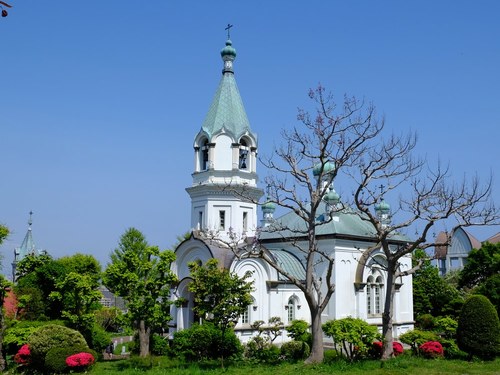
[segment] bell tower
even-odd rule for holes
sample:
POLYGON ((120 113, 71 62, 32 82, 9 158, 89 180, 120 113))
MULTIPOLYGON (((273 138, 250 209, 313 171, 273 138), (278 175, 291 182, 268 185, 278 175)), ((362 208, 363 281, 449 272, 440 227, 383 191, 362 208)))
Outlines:
POLYGON ((258 177, 256 172, 257 156, 257 135, 252 132, 235 79, 233 65, 236 56, 236 52, 229 37, 230 24, 228 27, 228 38, 221 52, 223 64, 222 76, 211 105, 200 130, 194 140, 194 168, 192 186, 186 189, 191 198, 191 229, 217 231, 220 239, 228 239, 230 232, 240 235, 253 236, 258 225, 257 218, 257 203, 263 194, 262 190, 257 187, 258 177))

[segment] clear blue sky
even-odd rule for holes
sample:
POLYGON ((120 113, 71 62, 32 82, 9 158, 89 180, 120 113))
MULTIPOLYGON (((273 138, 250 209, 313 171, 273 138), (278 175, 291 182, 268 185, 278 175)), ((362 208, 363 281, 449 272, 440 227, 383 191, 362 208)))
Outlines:
MULTIPOLYGON (((104 265, 122 233, 131 225, 142 231, 151 243, 167 249, 190 227, 190 199, 184 189, 190 185, 193 166, 192 142, 202 123, 219 82, 222 65, 219 53, 226 39, 225 26, 233 23, 231 38, 238 54, 235 64, 236 78, 253 130, 258 134, 260 154, 270 153, 274 141, 278 143, 280 129, 295 124, 296 108, 308 105, 307 90, 320 82, 340 98, 345 92, 374 102, 380 114, 385 114, 387 130, 399 132, 418 131, 420 152, 433 164, 438 158, 451 163, 454 179, 476 172, 485 179, 493 171, 496 201, 500 203, 499 151, 500 123, 500 1, 470 1, 220 1, 12 0, 8 18, 0 18, 0 222, 9 226, 13 233, 0 249, 6 266, 12 261, 13 248, 20 245, 26 231, 29 210, 34 210, 33 236, 37 247, 48 250, 55 258, 77 252, 93 254, 104 265)), ((498 231, 499 227, 471 230, 481 241, 498 231)), ((267 173, 260 167, 261 180, 267 173)))

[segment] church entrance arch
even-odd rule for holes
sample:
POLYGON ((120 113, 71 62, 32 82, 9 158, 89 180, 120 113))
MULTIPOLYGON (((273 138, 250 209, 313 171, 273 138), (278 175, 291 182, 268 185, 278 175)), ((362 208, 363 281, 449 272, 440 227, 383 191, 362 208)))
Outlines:
POLYGON ((194 298, 193 293, 190 292, 188 287, 192 280, 191 278, 184 278, 179 284, 177 290, 178 298, 183 301, 181 305, 177 308, 177 330, 181 330, 186 329, 192 326, 196 319, 195 315, 193 311, 194 303, 194 298))

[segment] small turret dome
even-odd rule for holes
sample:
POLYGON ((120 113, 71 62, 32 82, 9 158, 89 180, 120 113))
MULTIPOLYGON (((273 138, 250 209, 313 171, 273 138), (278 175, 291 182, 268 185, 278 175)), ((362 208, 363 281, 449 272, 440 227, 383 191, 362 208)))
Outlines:
POLYGON ((323 165, 323 175, 327 175, 335 171, 335 163, 333 162, 327 161, 324 165, 321 163, 316 164, 313 168, 313 175, 316 177, 320 175, 322 168, 323 165))
POLYGON ((338 193, 332 188, 331 188, 328 193, 327 192, 323 198, 323 199, 326 203, 332 206, 340 202, 340 197, 338 193))
POLYGON ((390 211, 390 206, 386 201, 382 199, 382 201, 376 204, 375 205, 375 211, 379 214, 388 214, 390 211))
POLYGON ((266 201, 261 207, 263 213, 266 214, 273 214, 276 209, 276 204, 270 201, 266 201))
POLYGON ((233 59, 234 60, 236 56, 236 50, 232 47, 232 43, 231 40, 228 39, 225 44, 227 45, 221 50, 221 56, 225 61, 225 58, 229 57, 233 59))

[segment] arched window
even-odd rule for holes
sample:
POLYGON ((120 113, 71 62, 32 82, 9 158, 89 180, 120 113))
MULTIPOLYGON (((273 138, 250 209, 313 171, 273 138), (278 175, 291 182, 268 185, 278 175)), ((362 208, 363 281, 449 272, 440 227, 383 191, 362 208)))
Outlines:
POLYGON ((296 306, 296 302, 294 298, 290 298, 288 301, 287 308, 287 316, 288 322, 293 322, 291 321, 295 320, 296 306))
POLYGON ((200 165, 201 171, 204 171, 208 169, 209 165, 209 151, 208 140, 204 140, 204 142, 202 144, 200 156, 200 165))
POLYGON ((382 311, 383 291, 384 282, 383 284, 383 278, 379 270, 375 269, 372 269, 372 273, 367 279, 366 287, 367 307, 367 312, 368 316, 381 315, 382 311))
POLYGON ((252 309, 256 309, 256 305, 255 300, 256 299, 252 298, 252 302, 247 308, 240 318, 240 321, 242 325, 249 325, 251 321, 251 313, 252 309))
POLYGON ((240 140, 239 155, 239 169, 246 170, 248 169, 249 165, 248 157, 249 151, 249 147, 248 149, 247 142, 243 139, 240 140))

